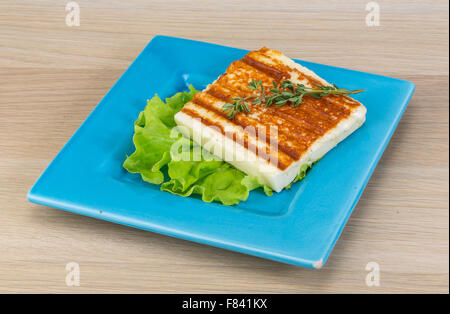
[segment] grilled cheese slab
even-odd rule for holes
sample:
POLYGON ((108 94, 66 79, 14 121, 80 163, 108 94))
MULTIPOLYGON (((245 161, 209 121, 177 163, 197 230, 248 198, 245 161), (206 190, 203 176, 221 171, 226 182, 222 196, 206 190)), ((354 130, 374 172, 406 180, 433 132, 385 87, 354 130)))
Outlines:
POLYGON ((263 48, 249 53, 243 59, 233 62, 223 74, 203 91, 198 93, 175 116, 175 120, 181 132, 195 141, 213 154, 225 160, 247 174, 257 176, 260 181, 278 192, 291 183, 299 173, 302 165, 311 164, 321 158, 331 149, 362 125, 365 121, 366 109, 361 103, 347 96, 330 95, 319 98, 305 96, 301 105, 296 107, 289 105, 268 107, 261 104, 251 104, 250 113, 239 112, 230 120, 222 108, 225 103, 233 102, 233 97, 245 97, 253 95, 257 92, 248 88, 250 80, 261 81, 266 91, 270 90, 274 81, 278 84, 286 80, 311 87, 330 84, 308 69, 298 64, 278 51, 263 48))

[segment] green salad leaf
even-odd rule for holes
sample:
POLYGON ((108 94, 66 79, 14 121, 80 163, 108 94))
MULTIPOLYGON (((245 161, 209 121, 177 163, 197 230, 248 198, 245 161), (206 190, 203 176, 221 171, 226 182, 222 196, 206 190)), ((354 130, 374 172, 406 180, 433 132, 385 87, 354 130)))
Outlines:
POLYGON ((170 152, 171 146, 181 137, 180 133, 174 136, 173 128, 177 125, 174 120, 174 116, 182 107, 187 102, 192 100, 193 96, 197 91, 192 87, 190 87, 190 92, 178 93, 167 99, 165 104, 156 94, 152 99, 147 101, 147 105, 141 113, 135 123, 133 140, 136 150, 133 154, 126 159, 123 165, 129 172, 141 174, 143 180, 155 184, 160 184, 164 182, 164 174, 160 169, 171 161, 170 152))
MULTIPOLYGON (((218 201, 226 205, 232 205, 247 200, 250 191, 261 187, 266 195, 270 196, 274 193, 269 187, 259 182, 257 177, 248 175, 229 164, 217 158, 206 151, 189 139, 184 138, 175 128, 174 116, 198 91, 189 85, 189 91, 178 93, 162 102, 158 95, 147 101, 147 105, 135 121, 133 141, 136 151, 125 160, 123 167, 131 173, 139 173, 144 181, 154 184, 160 185, 161 190, 182 196, 199 195, 203 201, 208 202, 218 201), (188 147, 189 158, 177 158, 174 154, 173 147, 188 147), (164 174, 163 169, 167 169, 167 175, 164 174), (199 151, 199 155, 193 158, 199 151)), ((293 182, 303 179, 310 166, 300 168, 301 172, 293 182)))

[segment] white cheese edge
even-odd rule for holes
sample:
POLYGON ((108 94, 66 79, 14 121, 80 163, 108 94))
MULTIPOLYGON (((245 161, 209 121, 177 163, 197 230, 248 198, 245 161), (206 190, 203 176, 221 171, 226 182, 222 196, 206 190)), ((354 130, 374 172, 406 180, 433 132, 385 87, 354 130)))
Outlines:
POLYGON ((320 138, 314 142, 311 146, 303 155, 301 159, 293 163, 286 170, 281 170, 266 160, 253 154, 252 158, 248 158, 251 153, 245 148, 211 127, 201 125, 201 131, 194 135, 193 132, 198 129, 198 121, 187 115, 182 112, 178 112, 175 116, 175 121, 179 127, 180 132, 186 137, 195 139, 197 143, 219 158, 223 156, 231 156, 224 161, 231 164, 238 169, 248 174, 258 177, 261 182, 271 187, 274 191, 279 192, 293 181, 298 174, 302 165, 307 164, 311 164, 320 159, 329 151, 357 129, 365 122, 366 108, 362 105, 354 109, 349 117, 339 122, 336 127, 330 130, 320 138))

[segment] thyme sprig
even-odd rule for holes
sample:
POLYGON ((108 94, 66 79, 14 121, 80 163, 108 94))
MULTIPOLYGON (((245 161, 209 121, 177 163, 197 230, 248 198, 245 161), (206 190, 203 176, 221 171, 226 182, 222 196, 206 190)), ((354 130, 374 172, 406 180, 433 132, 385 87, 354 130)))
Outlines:
POLYGON ((250 110, 246 101, 252 96, 247 96, 249 97, 237 97, 231 98, 235 101, 232 103, 227 103, 223 105, 223 112, 225 112, 227 117, 230 119, 234 118, 237 112, 250 112, 250 110))
POLYGON ((314 87, 308 87, 302 84, 296 84, 288 80, 284 81, 278 84, 273 80, 273 88, 270 90, 271 94, 267 95, 261 80, 257 81, 253 79, 246 88, 257 91, 257 94, 246 96, 248 97, 234 97, 232 103, 227 103, 223 105, 223 110, 229 119, 233 119, 238 112, 250 112, 250 108, 247 102, 252 99, 251 104, 262 104, 268 107, 273 105, 278 106, 289 104, 294 107, 300 106, 303 101, 304 96, 310 96, 316 98, 320 98, 329 95, 345 95, 356 94, 364 91, 364 89, 360 90, 349 90, 345 88, 338 88, 335 84, 329 85, 324 85, 314 84, 314 87))
POLYGON ((257 104, 262 102, 265 97, 265 93, 264 88, 261 81, 255 81, 253 78, 250 84, 246 87, 252 90, 257 90, 259 91, 258 95, 250 95, 246 97, 235 97, 231 99, 235 101, 232 103, 225 103, 222 108, 226 114, 229 119, 233 119, 237 112, 251 112, 247 102, 250 99, 257 98, 251 102, 253 104, 257 104))

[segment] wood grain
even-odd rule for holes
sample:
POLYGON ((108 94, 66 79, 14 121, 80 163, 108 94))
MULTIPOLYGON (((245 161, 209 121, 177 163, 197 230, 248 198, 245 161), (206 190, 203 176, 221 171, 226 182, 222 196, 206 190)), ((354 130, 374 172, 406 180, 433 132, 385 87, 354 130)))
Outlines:
POLYGON ((125 292, 267 293, 354 292, 362 293, 401 292, 419 293, 430 292, 449 293, 449 150, 448 1, 380 1, 381 23, 380 27, 366 27, 365 22, 365 1, 180 1, 157 0, 153 1, 78 1, 81 9, 81 26, 68 28, 65 23, 65 1, 10 1, 0 0, 0 292, 125 292), (284 52, 291 57, 407 79, 417 84, 416 92, 394 136, 324 269, 312 271, 100 221, 29 203, 25 194, 40 174, 149 40, 157 33, 200 40, 254 50, 264 45, 284 52), (65 283, 65 264, 72 261, 79 263, 81 270, 81 287, 67 287, 65 283), (379 263, 381 270, 381 286, 367 288, 365 265, 371 261, 379 263))

